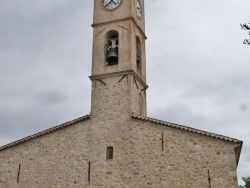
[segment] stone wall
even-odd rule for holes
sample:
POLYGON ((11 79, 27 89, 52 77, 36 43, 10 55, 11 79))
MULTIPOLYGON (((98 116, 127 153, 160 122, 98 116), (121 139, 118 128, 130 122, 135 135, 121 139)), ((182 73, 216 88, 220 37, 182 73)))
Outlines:
POLYGON ((90 122, 86 122, 77 124, 67 128, 65 128, 44 136, 30 140, 22 144, 0 151, 0 188, 15 188, 19 187, 28 188, 71 187, 87 187, 87 171, 89 147, 88 146, 90 122), (20 166, 20 173, 19 170, 19 164, 20 166), (19 175, 19 181, 18 178, 18 173, 19 175))
POLYGON ((211 181, 211 187, 218 188, 233 188, 237 187, 236 161, 234 149, 237 145, 233 144, 217 139, 215 139, 189 132, 147 122, 138 121, 134 125, 132 134, 135 140, 135 147, 137 159, 136 163, 145 171, 140 171, 139 176, 144 177, 141 180, 145 187, 173 187, 178 188, 205 188, 209 187, 208 174, 208 170, 209 170, 211 181))
POLYGON ((237 188, 235 147, 239 144, 194 133, 147 121, 138 120, 131 118, 131 112, 139 113, 138 108, 139 95, 143 87, 137 82, 138 88, 135 83, 133 76, 129 75, 120 81, 123 75, 93 81, 92 92, 92 109, 91 118, 67 127, 28 141, 24 143, 0 151, 0 188, 77 188, 81 187, 90 188, 209 188, 209 182, 208 169, 210 174, 212 188, 237 188), (114 147, 114 158, 106 160, 106 149, 110 146, 114 147))
POLYGON ((152 123, 132 119, 121 124, 117 125, 117 129, 110 130, 105 126, 94 118, 89 119, 91 120, 86 121, 27 142, 7 149, 0 152, 0 188, 14 188, 18 187, 29 188, 52 187, 50 188, 63 187, 120 188, 128 187, 133 188, 137 187, 144 188, 207 188, 209 184, 208 179, 208 170, 210 170, 211 182, 212 187, 217 188, 237 188, 236 163, 234 149, 236 145, 225 141, 195 134, 152 123), (110 160, 106 160, 106 150, 107 146, 114 146, 114 159, 110 160), (19 183, 17 183, 19 164, 21 165, 19 179, 19 183), (162 148, 162 134, 164 143, 162 148))

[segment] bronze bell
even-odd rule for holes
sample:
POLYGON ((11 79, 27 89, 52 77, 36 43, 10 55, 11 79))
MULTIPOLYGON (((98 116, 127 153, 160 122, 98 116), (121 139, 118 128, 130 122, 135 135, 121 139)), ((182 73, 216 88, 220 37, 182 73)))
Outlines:
POLYGON ((118 45, 116 45, 117 38, 112 38, 108 40, 112 43, 111 44, 108 48, 107 51, 107 61, 108 65, 113 65, 118 64, 118 45))
POLYGON ((113 65, 118 63, 118 57, 117 50, 118 52, 117 48, 110 48, 107 55, 107 60, 109 65, 113 65))

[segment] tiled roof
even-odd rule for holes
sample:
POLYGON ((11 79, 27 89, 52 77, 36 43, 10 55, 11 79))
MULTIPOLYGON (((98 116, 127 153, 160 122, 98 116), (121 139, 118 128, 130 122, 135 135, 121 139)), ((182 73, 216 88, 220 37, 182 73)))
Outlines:
POLYGON ((146 121, 152 122, 155 123, 162 125, 163 125, 174 128, 191 132, 206 136, 210 137, 227 141, 237 143, 242 144, 242 141, 232 138, 221 135, 215 134, 213 133, 200 130, 185 126, 172 123, 156 119, 132 114, 131 117, 135 119, 146 121))
POLYGON ((86 115, 86 116, 81 117, 68 122, 62 124, 48 129, 43 131, 30 136, 24 138, 13 142, 6 145, 0 147, 0 151, 20 144, 35 138, 40 137, 42 136, 53 132, 64 128, 75 124, 84 120, 86 120, 90 118, 90 115, 86 115))

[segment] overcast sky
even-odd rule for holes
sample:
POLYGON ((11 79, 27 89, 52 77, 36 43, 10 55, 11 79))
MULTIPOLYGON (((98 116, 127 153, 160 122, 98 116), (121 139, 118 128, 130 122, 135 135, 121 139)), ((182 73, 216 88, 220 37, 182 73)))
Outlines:
MULTIPOLYGON (((240 23, 250 23, 250 17, 249 11, 250 5, 250 0, 173 0, 145 0, 146 7, 147 63, 147 82, 149 86, 147 96, 148 116, 236 138, 244 141, 238 172, 239 178, 243 176, 250 176, 250 66, 250 45, 243 45, 243 39, 250 39, 247 31, 241 30, 240 23)), ((84 115, 90 113, 90 81, 88 77, 91 73, 92 37, 93 0, 0 0, 0 146, 84 115)))

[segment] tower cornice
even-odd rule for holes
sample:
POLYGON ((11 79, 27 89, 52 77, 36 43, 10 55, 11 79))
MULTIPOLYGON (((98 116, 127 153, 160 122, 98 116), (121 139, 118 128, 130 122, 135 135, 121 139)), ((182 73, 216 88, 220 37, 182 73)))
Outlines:
POLYGON ((134 18, 135 17, 126 17, 128 18, 114 20, 106 22, 92 24, 91 26, 94 28, 100 26, 107 25, 115 23, 128 21, 132 21, 141 34, 143 35, 145 40, 147 39, 146 35, 145 34, 138 24, 137 23, 134 18))
POLYGON ((117 76, 131 75, 145 88, 143 89, 147 89, 149 87, 143 79, 133 70, 127 70, 125 71, 114 72, 112 73, 102 74, 89 76, 90 79, 93 80, 99 80, 105 78, 117 76))

